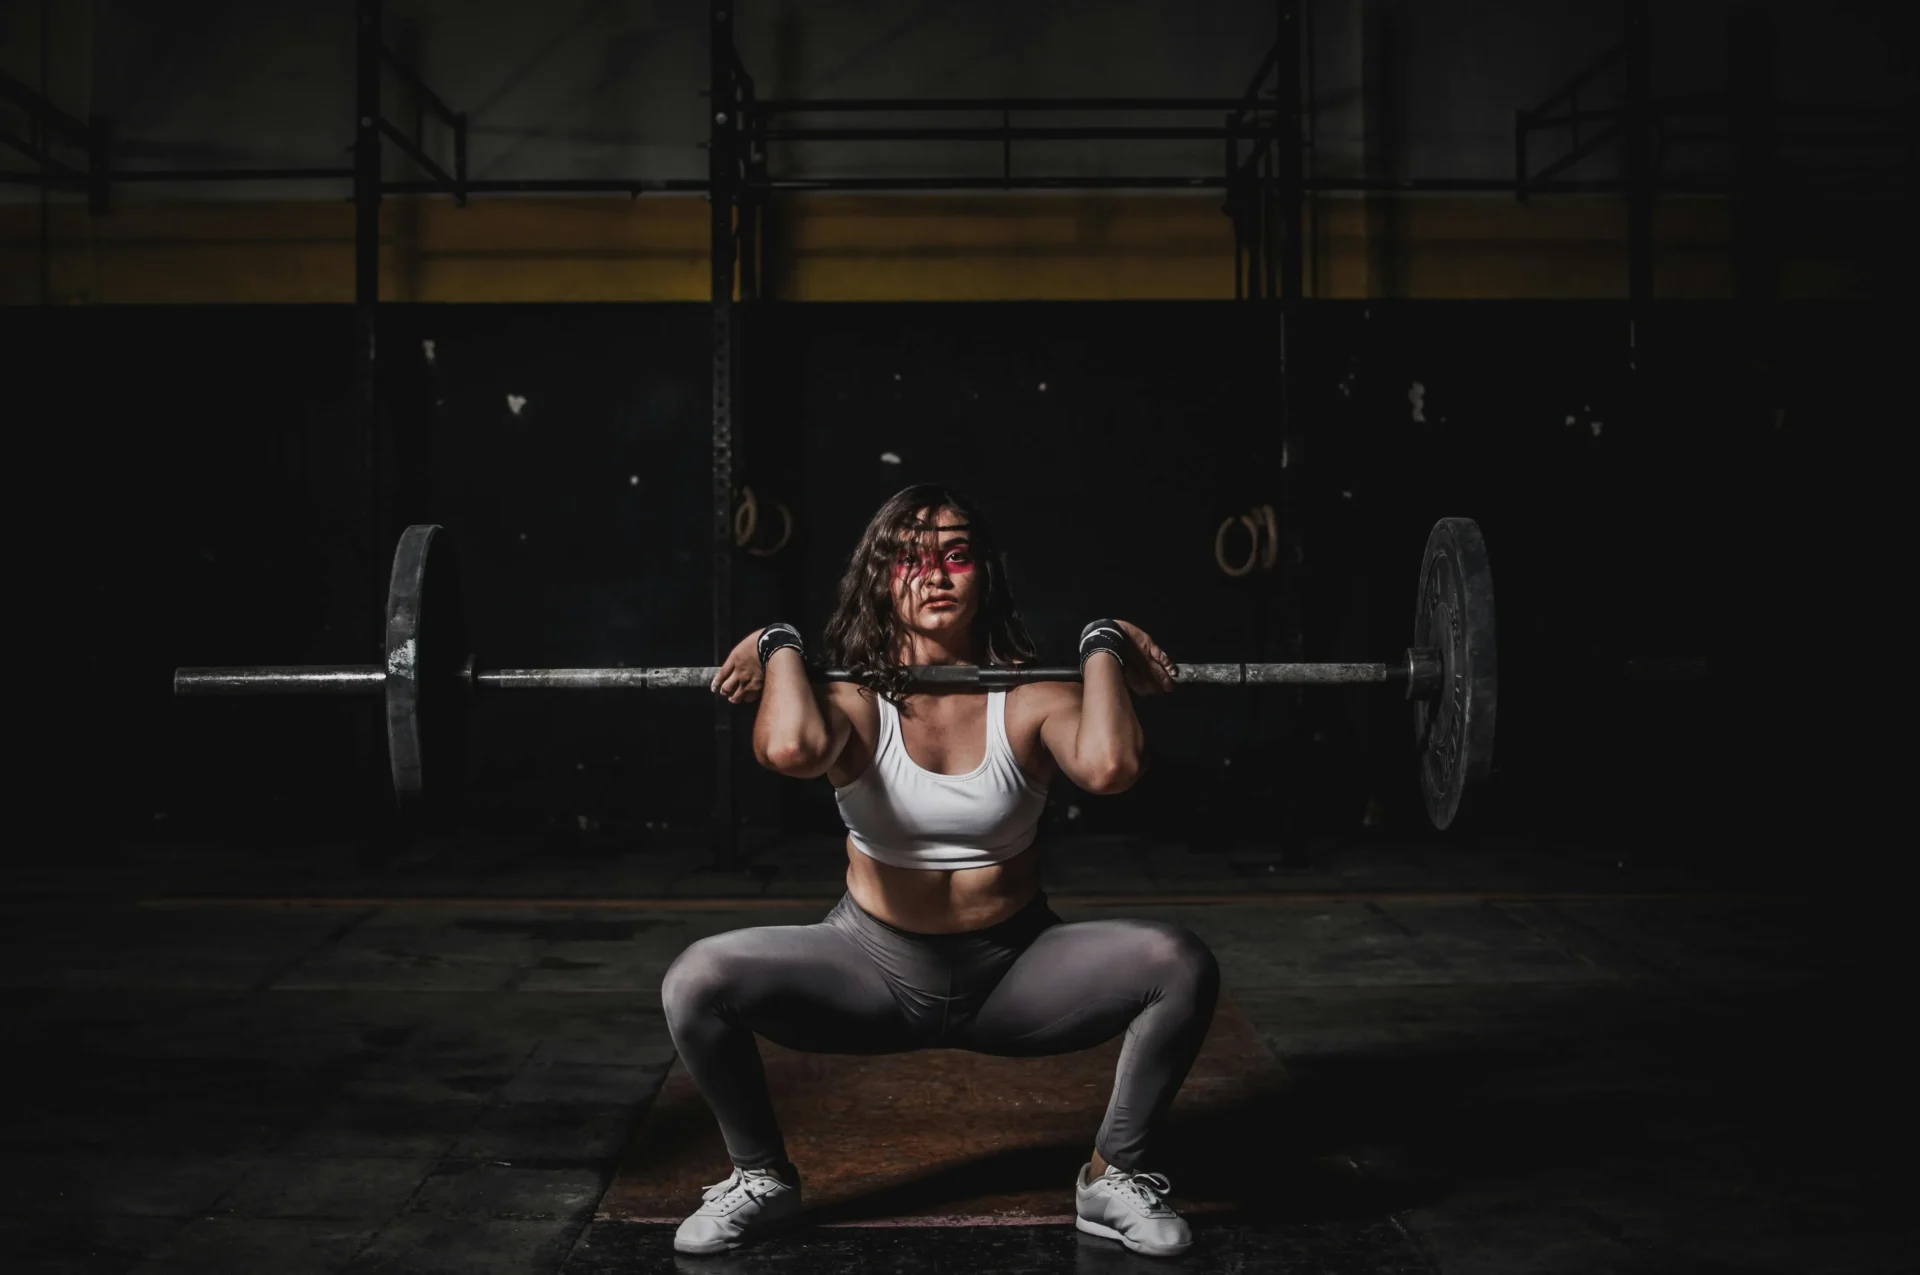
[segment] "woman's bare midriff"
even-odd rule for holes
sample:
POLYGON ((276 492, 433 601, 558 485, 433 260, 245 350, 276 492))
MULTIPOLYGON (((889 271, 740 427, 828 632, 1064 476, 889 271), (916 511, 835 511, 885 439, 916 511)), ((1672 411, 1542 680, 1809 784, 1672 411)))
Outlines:
POLYGON ((1039 853, 1037 845, 1000 864, 955 871, 900 868, 874 860, 857 849, 849 837, 846 847, 849 863, 846 877, 848 893, 861 908, 888 924, 910 932, 934 934, 956 933, 987 928, 1011 917, 1035 897, 1039 887, 1039 853))

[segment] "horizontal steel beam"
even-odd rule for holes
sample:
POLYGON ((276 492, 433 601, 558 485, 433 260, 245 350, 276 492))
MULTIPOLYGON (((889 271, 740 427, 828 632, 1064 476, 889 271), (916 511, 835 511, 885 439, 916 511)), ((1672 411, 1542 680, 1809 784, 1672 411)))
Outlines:
POLYGON ((764 114, 961 112, 1141 111, 1228 111, 1242 105, 1242 98, 1184 97, 1071 97, 1063 98, 980 98, 770 99, 756 104, 756 110, 764 114))
POLYGON ((750 135, 767 142, 943 141, 971 142, 1038 141, 1195 140, 1217 141, 1254 134, 1255 128, 1230 129, 1224 126, 1021 126, 991 127, 779 127, 750 129, 750 135))

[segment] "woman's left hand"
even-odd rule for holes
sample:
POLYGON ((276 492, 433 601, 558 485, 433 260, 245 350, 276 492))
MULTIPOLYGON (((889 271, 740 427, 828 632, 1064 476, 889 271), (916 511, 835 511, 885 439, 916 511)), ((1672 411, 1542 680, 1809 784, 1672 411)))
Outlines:
POLYGON ((1134 694, 1143 696, 1173 691, 1177 667, 1144 630, 1124 620, 1114 620, 1130 642, 1129 658, 1123 661, 1126 684, 1134 694))

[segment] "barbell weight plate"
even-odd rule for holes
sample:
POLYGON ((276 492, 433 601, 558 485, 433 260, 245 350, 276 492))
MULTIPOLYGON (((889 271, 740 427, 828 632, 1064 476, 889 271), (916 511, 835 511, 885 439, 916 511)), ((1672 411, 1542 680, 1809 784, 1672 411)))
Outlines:
POLYGON ((1429 819, 1438 830, 1450 827, 1475 788, 1489 777, 1492 764, 1497 696, 1494 594, 1485 543, 1477 524, 1466 518, 1444 518, 1435 525, 1427 541, 1420 570, 1413 646, 1438 649, 1442 667, 1442 681, 1436 695, 1414 699, 1416 745, 1420 751, 1420 784, 1429 819))
POLYGON ((429 778, 437 798, 456 788, 465 766, 466 695, 463 683, 467 644, 457 568, 449 538, 441 527, 415 524, 401 534, 394 557, 387 602, 385 702, 391 777, 396 800, 403 812, 421 812, 429 778))

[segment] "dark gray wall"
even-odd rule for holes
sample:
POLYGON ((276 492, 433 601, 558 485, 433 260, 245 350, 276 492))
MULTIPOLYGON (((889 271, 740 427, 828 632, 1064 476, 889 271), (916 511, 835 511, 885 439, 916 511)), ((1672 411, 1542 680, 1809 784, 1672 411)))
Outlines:
MULTIPOLYGON (((1890 521, 1877 386, 1894 363, 1893 336, 1862 309, 1801 306, 1766 322, 1734 306, 1663 306, 1639 327, 1640 377, 1629 376, 1624 312, 1601 304, 1320 303, 1297 323, 1299 436, 1290 448, 1303 547, 1306 658, 1389 659, 1407 644, 1419 548, 1434 518, 1466 513, 1486 529, 1498 585, 1502 674, 1499 798, 1478 828, 1621 837, 1687 854, 1760 854, 1786 829, 1845 816, 1870 778, 1842 773, 1869 736, 1841 731, 1828 706, 1833 668, 1871 688, 1887 650, 1869 617, 1897 577, 1870 575, 1890 521), (1612 676, 1621 657, 1703 653, 1729 662, 1724 680, 1692 687, 1633 687, 1612 676), (1424 386, 1424 422, 1406 395, 1424 386)), ((323 700, 178 701, 167 692, 174 665, 369 659, 360 631, 379 610, 386 569, 350 549, 357 480, 338 441, 349 398, 350 314, 342 307, 137 308, 0 312, 23 367, 91 369, 90 375, 25 378, 14 404, 35 422, 22 471, 43 508, 20 555, 23 631, 41 638, 23 690, 51 710, 15 732, 31 745, 17 785, 31 809, 59 813, 75 838, 173 830, 237 841, 363 832, 388 798, 374 706, 323 700)), ((1224 578, 1212 560, 1212 527, 1278 489, 1270 311, 1231 303, 774 307, 757 318, 742 479, 794 506, 800 534, 781 557, 740 561, 739 629, 788 615, 817 633, 849 544, 879 499, 914 478, 959 480, 1000 514, 1024 608, 1055 647, 1098 612, 1138 620, 1181 659, 1278 658, 1279 577, 1224 578)), ((704 663, 709 635, 704 306, 397 306, 386 324, 390 407, 404 456, 397 521, 442 521, 462 543, 476 654, 492 666, 704 663)), ((1368 799, 1384 804, 1389 836, 1422 838, 1404 704, 1387 695, 1225 695, 1195 689, 1144 706, 1157 769, 1134 793, 1081 805, 1063 783, 1053 805, 1061 826, 1209 841, 1356 835, 1368 799)), ((523 695, 484 702, 478 712, 467 819, 600 828, 631 845, 661 822, 699 826, 710 801, 710 712, 704 696, 523 695)), ((788 784, 743 763, 745 813, 770 828, 832 830, 826 786, 788 784)))

